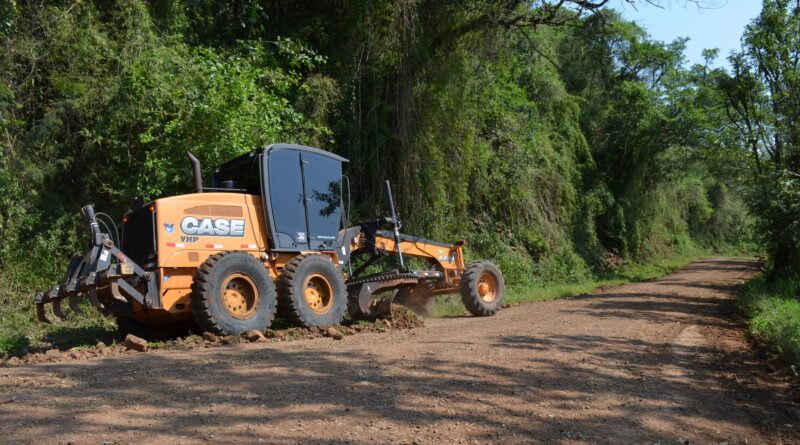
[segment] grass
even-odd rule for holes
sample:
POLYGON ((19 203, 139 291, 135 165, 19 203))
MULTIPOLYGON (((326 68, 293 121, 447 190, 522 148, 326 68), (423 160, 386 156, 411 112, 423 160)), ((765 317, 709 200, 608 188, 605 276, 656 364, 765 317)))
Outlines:
MULTIPOLYGON (((624 284, 652 279, 671 273, 704 256, 705 252, 692 251, 687 253, 673 255, 648 263, 631 263, 625 265, 616 273, 576 283, 547 283, 543 285, 532 284, 528 286, 508 288, 505 300, 506 304, 524 303, 551 300, 570 297, 592 292, 600 288, 620 286, 624 284)), ((445 317, 462 315, 465 310, 458 296, 452 296, 448 295, 437 300, 434 312, 435 316, 445 317)))
POLYGON ((34 314, 34 309, 28 299, 24 299, 28 306, 15 310, 0 310, 0 358, 14 356, 21 356, 31 351, 51 348, 66 349, 94 344, 100 341, 110 344, 114 342, 116 335, 116 323, 104 317, 86 301, 81 304, 84 314, 80 315, 72 314, 68 309, 64 310, 72 315, 69 321, 44 324, 37 321, 34 314))
POLYGON ((737 306, 738 313, 745 318, 751 334, 788 363, 800 366, 800 283, 791 279, 777 279, 770 281, 765 275, 761 275, 748 282, 738 297, 737 306))
POLYGON ((26 353, 30 345, 30 341, 28 337, 24 335, 16 333, 4 334, 0 332, 0 358, 7 356, 22 355, 26 353))

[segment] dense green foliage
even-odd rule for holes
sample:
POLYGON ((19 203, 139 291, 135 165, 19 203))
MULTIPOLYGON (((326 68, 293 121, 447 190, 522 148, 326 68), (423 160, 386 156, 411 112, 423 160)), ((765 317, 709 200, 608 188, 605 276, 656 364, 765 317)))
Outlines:
POLYGON ((746 170, 752 175, 750 201, 759 222, 758 232, 769 256, 771 272, 775 275, 800 277, 800 180, 800 96, 800 67, 797 62, 800 55, 800 4, 787 0, 765 0, 761 14, 746 28, 742 41, 742 51, 729 57, 732 67, 731 73, 717 72, 718 82, 732 130, 741 152, 749 152, 750 167, 746 170))
POLYGON ((789 362, 800 363, 800 234, 800 122, 800 64, 800 3, 787 0, 765 0, 761 14, 746 28, 742 41, 742 50, 730 57, 732 71, 717 73, 718 88, 722 95, 732 132, 740 151, 749 153, 748 168, 741 170, 751 175, 747 182, 750 187, 749 202, 757 221, 757 233, 768 258, 767 273, 748 284, 740 298, 739 310, 747 319, 752 333, 772 348, 789 362))
MULTIPOLYGON (((189 149, 203 161, 205 168, 261 145, 281 141, 320 146, 349 158, 354 221, 383 213, 382 180, 392 179, 407 232, 444 240, 467 239, 473 256, 496 259, 513 287, 586 280, 616 271, 625 262, 644 261, 700 246, 719 250, 748 244, 751 225, 742 196, 755 196, 747 139, 731 121, 731 97, 751 94, 738 76, 703 66, 685 67, 682 41, 660 43, 610 10, 576 18, 577 5, 596 10, 606 2, 567 2, 559 9, 547 1, 475 2, 398 1, 290 2, 243 1, 223 3, 207 0, 17 2, 0 0, 2 52, 0 70, 0 329, 9 335, 26 333, 31 323, 30 294, 58 279, 72 250, 80 250, 85 235, 77 210, 88 201, 116 217, 128 208, 130 198, 150 199, 189 191, 190 171, 183 155, 189 149)), ((773 110, 766 95, 752 97, 769 120, 764 128, 779 128, 791 109, 790 84, 783 85, 787 103, 773 110)), ((770 211, 782 211, 788 222, 798 209, 781 207, 797 189, 792 175, 784 172, 770 211)), ((765 91, 769 86, 759 69, 748 75, 765 91)), ((756 65, 751 56, 742 56, 743 73, 756 65)), ((750 31, 752 42, 771 39, 750 31)))

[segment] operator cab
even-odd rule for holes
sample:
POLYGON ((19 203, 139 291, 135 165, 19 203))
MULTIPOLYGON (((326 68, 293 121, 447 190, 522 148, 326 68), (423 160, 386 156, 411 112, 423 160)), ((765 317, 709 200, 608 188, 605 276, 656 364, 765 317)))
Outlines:
POLYGON ((267 147, 254 150, 217 167, 212 178, 211 191, 245 193, 262 196, 272 251, 287 251, 320 250, 327 251, 336 249, 339 230, 343 228, 342 175, 342 163, 349 160, 332 153, 311 147, 289 144, 274 144, 267 147))

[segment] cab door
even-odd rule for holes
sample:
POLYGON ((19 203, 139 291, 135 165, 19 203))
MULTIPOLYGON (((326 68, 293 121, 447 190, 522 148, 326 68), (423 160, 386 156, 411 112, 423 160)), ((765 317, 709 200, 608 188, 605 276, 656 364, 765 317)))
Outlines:
POLYGON ((302 150, 275 148, 266 153, 267 190, 264 189, 273 236, 274 249, 295 251, 308 250, 335 250, 339 228, 342 220, 341 199, 341 178, 342 170, 341 161, 321 154, 302 150))
POLYGON ((342 168, 340 160, 312 152, 300 152, 301 158, 306 198, 309 241, 311 250, 335 250, 339 231, 342 220, 342 203, 341 186, 342 168))
POLYGON ((305 195, 303 189, 303 178, 301 166, 300 151, 278 149, 269 151, 266 160, 268 189, 265 194, 268 198, 267 210, 271 218, 273 236, 274 250, 309 250, 308 235, 305 206, 305 195))

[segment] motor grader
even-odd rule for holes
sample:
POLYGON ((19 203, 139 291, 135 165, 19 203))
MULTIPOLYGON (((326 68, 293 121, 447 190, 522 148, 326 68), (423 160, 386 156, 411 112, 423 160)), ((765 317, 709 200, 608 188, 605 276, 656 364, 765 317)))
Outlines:
POLYGON ((48 291, 37 293, 33 299, 39 320, 48 322, 45 306, 51 303, 53 315, 61 320, 68 316, 61 303, 66 299, 71 310, 79 313, 84 296, 105 314, 116 317, 121 330, 145 327, 156 334, 183 322, 195 322, 202 330, 230 336, 270 327, 276 313, 298 327, 324 327, 341 323, 349 309, 351 317, 373 317, 385 313, 394 301, 424 312, 436 295, 459 293, 467 309, 476 316, 492 315, 500 309, 504 295, 504 278, 498 267, 487 260, 465 265, 462 242, 447 244, 399 233, 400 226, 388 180, 386 186, 389 216, 347 227, 344 194, 342 168, 347 159, 321 149, 291 144, 275 144, 249 152, 214 169, 210 187, 204 185, 199 160, 187 152, 193 168, 195 193, 160 198, 123 215, 120 239, 116 240, 107 224, 103 232, 91 204, 82 208, 90 233, 88 251, 74 255, 62 282, 48 291), (393 265, 380 268, 389 258, 393 265))

